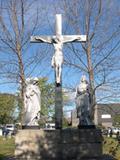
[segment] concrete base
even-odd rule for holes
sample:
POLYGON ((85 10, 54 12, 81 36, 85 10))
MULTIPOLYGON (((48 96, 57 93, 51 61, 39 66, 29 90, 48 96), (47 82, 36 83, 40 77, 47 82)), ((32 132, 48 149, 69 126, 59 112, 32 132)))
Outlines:
POLYGON ((63 130, 19 130, 15 138, 16 147, 15 154, 16 158, 22 160, 22 159, 27 160, 77 160, 83 160, 81 159, 88 160, 95 160, 100 158, 102 154, 102 140, 101 131, 97 129, 65 129, 63 130))

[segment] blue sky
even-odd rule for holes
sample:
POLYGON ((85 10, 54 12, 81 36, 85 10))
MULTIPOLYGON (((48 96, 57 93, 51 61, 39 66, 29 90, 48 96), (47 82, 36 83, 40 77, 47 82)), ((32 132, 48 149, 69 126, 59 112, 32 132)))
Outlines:
MULTIPOLYGON (((62 1, 56 0, 36 0, 34 4, 30 9, 30 13, 27 13, 26 20, 26 30, 31 28, 33 22, 32 19, 35 19, 34 16, 37 9, 38 9, 39 15, 39 22, 38 27, 34 33, 34 35, 53 35, 55 32, 55 14, 58 13, 62 14, 63 19, 62 23, 63 27, 63 34, 77 34, 77 32, 73 27, 68 24, 68 18, 69 18, 65 10, 61 4, 62 1)), ((24 55, 24 60, 25 62, 37 52, 38 50, 39 56, 42 51, 42 55, 46 54, 44 61, 40 62, 36 60, 36 67, 30 66, 32 67, 27 68, 26 73, 26 77, 30 76, 33 77, 41 77, 46 76, 49 78, 49 82, 54 82, 54 71, 51 67, 50 62, 51 64, 51 58, 54 53, 53 47, 51 45, 41 44, 37 44, 31 43, 28 50, 27 51, 24 55), (29 72, 33 71, 31 74, 29 72)), ((101 24, 96 32, 96 37, 92 45, 96 44, 100 41, 101 41, 108 36, 111 32, 115 30, 117 25, 119 25, 120 15, 120 10, 119 6, 120 2, 119 0, 111 1, 105 0, 107 1, 103 1, 104 6, 102 11, 106 13, 104 15, 101 19, 101 24), (112 15, 113 16, 109 17, 113 23, 110 25, 106 23, 106 29, 104 25, 106 18, 109 13, 110 10, 112 15), (114 10, 118 10, 118 12, 116 16, 114 10), (103 32, 101 28, 105 28, 105 32, 103 32)), ((81 70, 75 69, 69 66, 63 65, 63 73, 62 77, 63 81, 63 87, 71 87, 75 88, 78 83, 79 83, 81 75, 85 73, 81 70)), ((114 45, 119 39, 120 36, 118 35, 115 40, 109 43, 103 50, 98 50, 100 49, 94 50, 94 46, 92 52, 93 59, 97 57, 99 54, 99 58, 96 59, 96 61, 93 60, 94 65, 102 56, 107 54, 107 53, 114 45)), ((6 92, 15 93, 18 87, 19 86, 13 83, 5 83, 5 79, 0 79, 0 92, 6 92)), ((84 17, 83 11, 81 8, 80 13, 78 19, 75 18, 77 17, 73 17, 73 20, 77 20, 78 20, 77 24, 79 25, 82 30, 82 34, 84 34, 84 30, 85 30, 82 24, 82 23, 86 20, 82 18, 79 22, 79 18, 84 17)), ((69 56, 74 54, 73 53, 69 48, 69 45, 64 45, 63 49, 64 57, 71 57, 69 56)), ((79 50, 80 54, 83 58, 83 60, 86 65, 86 57, 81 48, 81 45, 77 43, 76 45, 74 42, 74 47, 79 50)), ((109 75, 108 78, 113 77, 119 77, 120 75, 120 70, 116 71, 118 72, 112 72, 112 75, 109 75)), ((5 59, 3 60, 9 59, 8 55, 5 54, 1 52, 0 56, 0 60, 5 59)), ((114 56, 119 57, 120 48, 112 55, 114 55, 111 59, 113 60, 114 56)), ((96 73, 96 83, 97 83, 102 80, 101 79, 101 75, 99 73, 99 77, 96 73)), ((80 64, 80 61, 73 56, 72 61, 73 62, 74 60, 76 64, 80 64)), ((68 0, 66 4, 73 4, 74 0, 68 1, 70 0, 68 0)), ((91 26, 91 31, 92 31, 94 19, 94 15, 92 21, 91 26)), ((101 64, 101 69, 105 68, 106 69, 104 65, 101 64)), ((118 69, 120 65, 118 61, 118 69)), ((72 11, 71 13, 69 12, 70 15, 72 15, 72 11)), ((9 26, 9 22, 6 21, 9 26)), ((99 95, 101 95, 101 89, 99 95)), ((12 59, 14 57, 11 57, 11 61, 12 59)), ((115 64, 116 62, 114 58, 115 64)), ((106 86, 103 87, 107 88, 106 86)), ((6 18, 7 20, 7 15, 6 18)), ((111 89, 112 91, 112 86, 111 89)))
MULTIPOLYGON (((48 48, 48 52, 49 52, 48 58, 44 59, 46 60, 41 63, 43 64, 38 64, 36 68, 34 70, 30 76, 29 74, 32 70, 32 67, 28 68, 26 72, 26 74, 29 73, 25 76, 40 77, 48 76, 49 82, 54 82, 54 71, 51 67, 51 58, 54 53, 53 47, 50 45, 42 44, 38 44, 32 43, 30 49, 28 49, 25 59, 27 59, 37 50, 43 50, 43 53, 46 47, 48 48)), ((44 19, 41 20, 43 24, 42 24, 39 29, 38 27, 34 34, 37 35, 54 35, 55 29, 55 15, 56 11, 53 8, 53 0, 49 1, 43 1, 41 0, 38 6, 39 8, 42 5, 43 8, 46 8, 46 12, 44 14, 44 11, 42 12, 44 19), (48 19, 50 23, 49 25, 48 23, 48 19), (48 18, 44 16, 47 15, 48 17, 48 18)), ((77 78, 79 82, 78 74, 74 74, 74 78, 72 75, 73 75, 72 70, 71 68, 67 68, 63 66, 63 74, 62 78, 63 80, 63 84, 73 86, 73 83, 75 83, 75 82, 77 78), (68 77, 70 77, 70 81, 69 82, 68 77), (74 82, 72 82, 72 78, 73 80, 74 82)), ((10 80, 4 79, 3 81, 3 78, 0 82, 0 92, 6 92, 15 93, 18 87, 18 85, 14 83, 6 83, 10 80)), ((9 58, 12 59, 11 55, 7 54, 7 55, 1 52, 1 54, 0 58, 9 61, 9 58)), ((64 14, 62 18, 63 32, 64 30, 64 22, 65 24, 64 14)), ((34 14, 36 8, 36 4, 31 10, 32 13, 30 14, 34 14)), ((56 12, 59 13, 63 13, 63 10, 60 9, 56 12)), ((6 21, 10 27, 9 21, 6 20, 6 21)), ((58 1, 54 2, 57 4, 60 2, 58 1)), ((6 19, 8 18, 7 14, 6 16, 5 15, 6 19)), ((29 20, 29 17, 25 18, 27 19, 28 18, 29 20)), ((38 0, 37 2, 39 2, 38 0)))

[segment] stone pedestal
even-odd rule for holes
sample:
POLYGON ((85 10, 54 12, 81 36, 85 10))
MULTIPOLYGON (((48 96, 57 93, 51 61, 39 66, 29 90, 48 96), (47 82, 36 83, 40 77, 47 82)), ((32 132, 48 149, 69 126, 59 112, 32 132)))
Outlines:
POLYGON ((63 130, 19 130, 15 138, 16 147, 15 154, 16 158, 22 160, 83 160, 81 159, 88 160, 96 160, 100 158, 102 154, 102 140, 101 131, 97 129, 67 129, 63 130))

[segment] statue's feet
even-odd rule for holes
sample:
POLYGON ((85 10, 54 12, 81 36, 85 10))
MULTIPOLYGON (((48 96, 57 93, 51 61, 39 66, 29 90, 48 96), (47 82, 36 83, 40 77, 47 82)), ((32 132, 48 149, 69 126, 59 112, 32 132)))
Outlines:
POLYGON ((56 77, 56 83, 59 84, 61 83, 61 78, 60 77, 56 77))

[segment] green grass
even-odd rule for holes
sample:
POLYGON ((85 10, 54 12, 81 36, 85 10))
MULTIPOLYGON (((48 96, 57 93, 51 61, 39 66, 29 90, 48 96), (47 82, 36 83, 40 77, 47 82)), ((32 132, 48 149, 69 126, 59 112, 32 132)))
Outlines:
POLYGON ((104 136, 103 147, 103 154, 107 154, 113 156, 116 160, 120 160, 120 143, 118 143, 118 142, 115 138, 105 137, 104 136))
POLYGON ((14 155, 15 145, 14 138, 8 138, 0 137, 0 160, 4 160, 5 159, 8 157, 13 157, 14 155))

